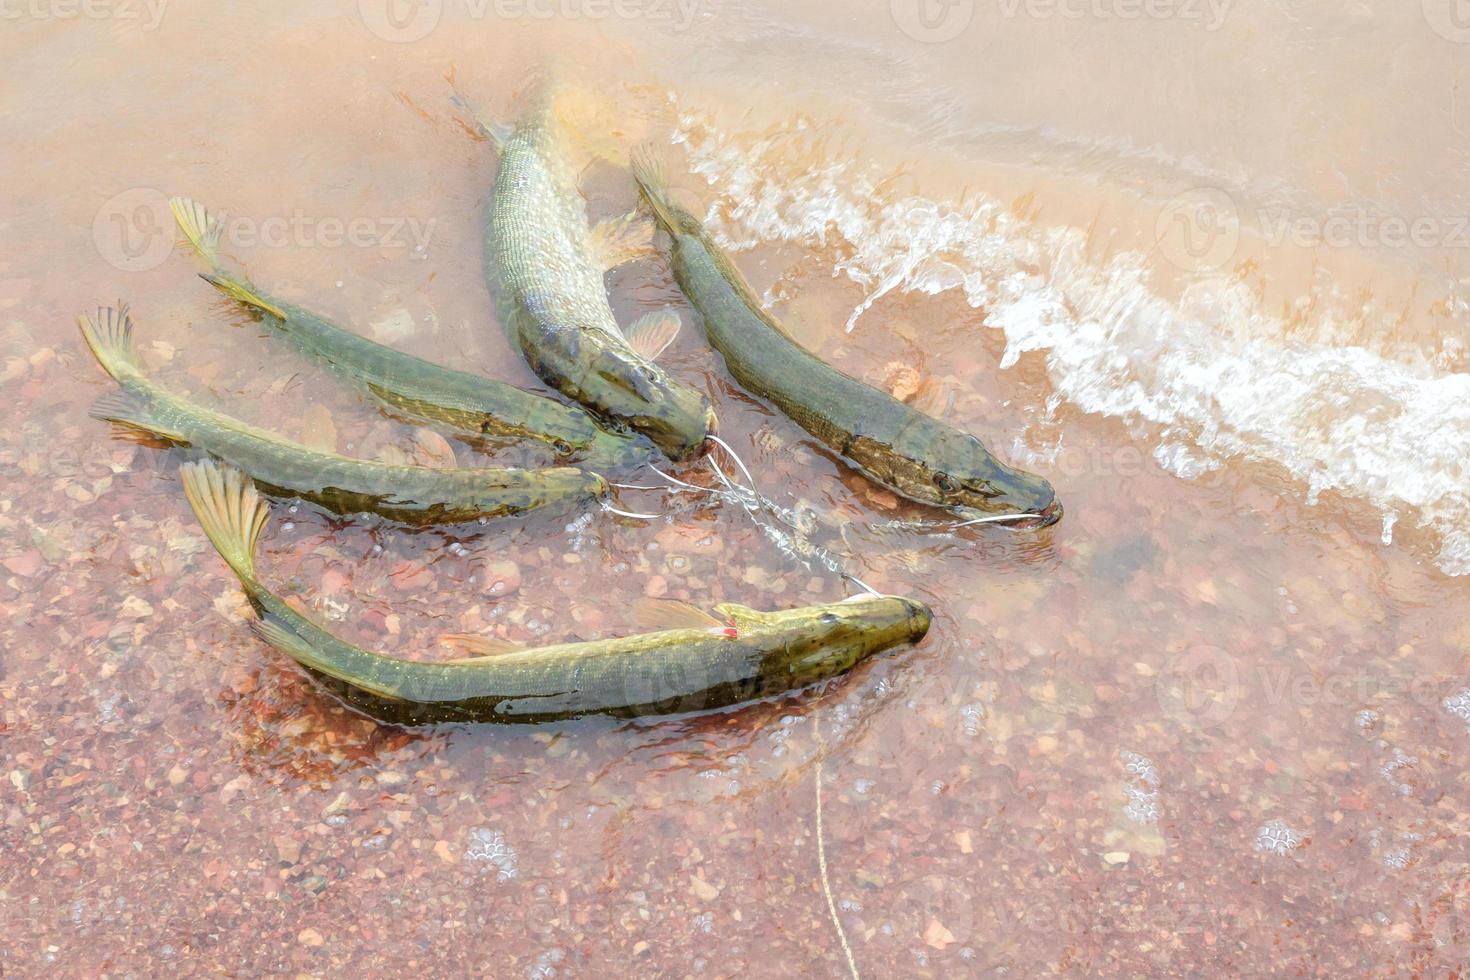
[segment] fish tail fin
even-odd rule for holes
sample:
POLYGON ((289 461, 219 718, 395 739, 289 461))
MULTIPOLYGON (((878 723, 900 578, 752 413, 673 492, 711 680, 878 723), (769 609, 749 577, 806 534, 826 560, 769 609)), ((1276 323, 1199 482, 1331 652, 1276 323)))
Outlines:
POLYGON ((120 380, 137 375, 140 371, 132 346, 132 323, 128 306, 120 301, 116 307, 98 307, 95 321, 84 314, 78 315, 78 322, 83 338, 96 359, 106 372, 115 379, 120 380))
POLYGON ((185 464, 180 468, 184 491, 206 536, 244 585, 256 584, 255 554, 258 541, 268 521, 269 511, 252 481, 237 469, 208 459, 185 464))
POLYGON ((283 321, 287 319, 285 312, 278 306, 259 294, 252 285, 238 279, 219 274, 201 273, 200 277, 230 297, 245 305, 262 312, 267 313, 283 321))
POLYGON ((211 212, 201 204, 187 197, 175 196, 169 200, 169 207, 180 229, 196 252, 217 271, 220 267, 217 249, 224 227, 222 217, 211 212))
POLYGON ((634 152, 631 163, 632 174, 642 197, 658 224, 667 232, 673 233, 680 227, 672 206, 667 196, 668 180, 665 164, 646 146, 634 152))

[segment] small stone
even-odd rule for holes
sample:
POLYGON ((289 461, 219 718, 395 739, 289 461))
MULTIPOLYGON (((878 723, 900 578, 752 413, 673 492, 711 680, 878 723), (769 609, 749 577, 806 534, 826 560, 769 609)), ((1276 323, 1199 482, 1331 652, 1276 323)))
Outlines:
POLYGON ((522 580, 522 571, 516 562, 504 559, 487 560, 484 565, 484 587, 486 592, 495 597, 507 596, 519 590, 522 580))
POLYGON ((188 777, 188 771, 181 767, 175 764, 167 773, 167 777, 170 784, 176 786, 181 785, 188 777))
POLYGON ((1103 857, 1104 862, 1110 866, 1118 867, 1126 864, 1130 861, 1131 855, 1129 851, 1112 851, 1104 854, 1103 857))
POLYGON ((971 833, 967 830, 958 832, 954 835, 954 839, 962 854, 970 854, 974 851, 971 833))
POLYGON ((287 865, 293 865, 299 862, 302 851, 302 846, 300 841, 290 835, 279 835, 274 838, 274 844, 280 861, 287 865))
POLYGON ((720 889, 699 876, 691 876, 691 890, 703 901, 713 901, 720 895, 720 889))
POLYGON ((41 553, 36 549, 31 549, 18 555, 3 560, 4 567, 13 573, 25 577, 31 577, 41 566, 41 553))
POLYGON ((937 919, 930 919, 923 936, 925 943, 934 949, 941 950, 956 941, 955 935, 937 919))
POLYGON ((149 603, 137 596, 128 596, 120 605, 121 612, 128 617, 136 619, 143 619, 153 615, 154 609, 149 603))
POLYGON ((321 947, 324 943, 324 938, 318 930, 309 927, 302 930, 298 933, 297 939, 300 944, 312 948, 321 947))
POLYGON ((454 864, 459 860, 451 850, 447 841, 438 840, 433 849, 433 853, 445 864, 454 864))

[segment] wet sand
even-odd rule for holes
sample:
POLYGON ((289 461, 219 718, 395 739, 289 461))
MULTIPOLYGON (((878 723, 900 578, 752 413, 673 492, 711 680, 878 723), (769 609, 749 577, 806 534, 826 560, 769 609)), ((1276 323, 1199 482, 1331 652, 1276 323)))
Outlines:
MULTIPOLYGON (((849 553, 865 581, 933 604, 931 636, 820 688, 726 713, 658 721, 411 730, 378 725, 343 708, 246 630, 250 610, 178 492, 177 455, 123 441, 85 410, 109 385, 75 334, 77 311, 130 299, 147 367, 172 386, 254 421, 366 455, 415 438, 268 337, 197 279, 158 202, 184 192, 235 217, 227 247, 261 284, 413 352, 521 384, 535 382, 493 325, 480 273, 479 230, 494 157, 458 123, 442 77, 449 66, 492 116, 509 112, 549 53, 571 51, 629 107, 624 143, 669 136, 674 117, 657 97, 678 68, 630 42, 628 25, 583 20, 479 22, 396 45, 365 29, 354 4, 266 17, 179 3, 151 30, 124 18, 22 18, 6 30, 0 137, 0 352, 0 610, 0 844, 0 971, 18 976, 230 973, 763 976, 848 972, 826 891, 863 976, 1110 974, 1450 975, 1470 961, 1470 793, 1462 762, 1470 737, 1465 583, 1434 566, 1435 536, 1406 525, 1385 545, 1378 512, 1328 491, 1314 504, 1281 466, 1237 460, 1191 481, 1159 466, 1157 433, 1059 403, 1042 351, 1001 370, 1006 339, 958 295, 894 291, 842 332, 864 292, 835 273, 840 254, 771 241, 739 253, 739 263, 805 342, 845 371, 882 385, 915 363, 956 392, 948 418, 1051 479, 1068 513, 1044 533, 882 531, 882 522, 926 516, 838 465, 785 420, 738 391, 693 329, 666 355, 672 371, 711 390, 722 425, 770 497, 815 515, 814 543, 849 553)), ((791 561, 735 507, 645 492, 625 502, 668 512, 655 523, 552 515, 421 533, 277 503, 262 551, 263 576, 354 642, 406 656, 445 657, 437 635, 466 629, 537 644, 627 630, 639 594, 774 607, 842 597, 840 581, 791 561)), ((679 299, 665 268, 652 260, 609 277, 620 320, 679 299)), ((634 197, 617 169, 600 164, 586 175, 594 215, 624 212, 634 197)), ((718 209, 720 189, 689 179, 681 192, 718 209)))

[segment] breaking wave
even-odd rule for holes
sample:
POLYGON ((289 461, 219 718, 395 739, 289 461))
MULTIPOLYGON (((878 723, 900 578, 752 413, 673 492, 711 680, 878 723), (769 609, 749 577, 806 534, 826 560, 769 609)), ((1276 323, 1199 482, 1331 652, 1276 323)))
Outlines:
POLYGON ((1414 350, 1381 350, 1342 343, 1345 326, 1324 321, 1307 331, 1266 310, 1256 293, 1236 276, 1200 277, 1172 299, 1157 289, 1148 255, 1132 250, 1096 260, 1087 253, 1087 230, 1070 225, 1044 226, 1017 216, 1000 201, 969 193, 960 201, 894 192, 891 182, 809 144, 802 149, 802 164, 793 166, 792 142, 804 140, 801 122, 774 134, 731 134, 686 109, 674 137, 687 148, 692 169, 720 195, 710 213, 711 227, 729 248, 740 249, 762 242, 798 243, 834 255, 835 271, 859 285, 865 294, 846 324, 860 330, 863 313, 887 293, 957 291, 1006 337, 1005 368, 1029 351, 1042 352, 1057 400, 1122 420, 1155 437, 1157 461, 1183 478, 1192 478, 1232 457, 1277 463, 1305 485, 1309 501, 1325 490, 1367 501, 1383 512, 1385 540, 1397 519, 1412 518, 1439 538, 1438 564, 1448 575, 1470 574, 1470 377, 1414 350))

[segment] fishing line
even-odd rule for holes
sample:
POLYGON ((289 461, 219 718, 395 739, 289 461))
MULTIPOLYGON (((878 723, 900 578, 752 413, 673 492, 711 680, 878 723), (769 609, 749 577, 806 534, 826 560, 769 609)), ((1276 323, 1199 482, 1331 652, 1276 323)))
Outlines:
POLYGON ((724 449, 734 460, 746 478, 752 492, 759 496, 755 481, 749 470, 730 445, 718 436, 710 432, 706 438, 724 449))
POLYGON ((607 501, 602 501, 601 508, 605 511, 620 516, 630 518, 648 520, 653 520, 665 516, 661 514, 647 514, 621 510, 607 501))
MULTIPOLYGON (((861 980, 854 956, 838 914, 829 879, 823 827, 822 782, 823 771, 822 758, 819 744, 819 751, 814 766, 815 796, 815 833, 821 886, 827 903, 829 914, 847 962, 853 980, 861 980)), ((821 739, 820 715, 813 713, 814 731, 819 743, 821 739)))
POLYGON ((961 522, 946 525, 955 528, 980 524, 1006 522, 1025 520, 1037 520, 1040 516, 1033 513, 1017 512, 1013 513, 975 517, 961 522))
POLYGON ((883 594, 874 589, 860 578, 845 571, 838 572, 843 578, 856 584, 872 596, 882 598, 883 594))

